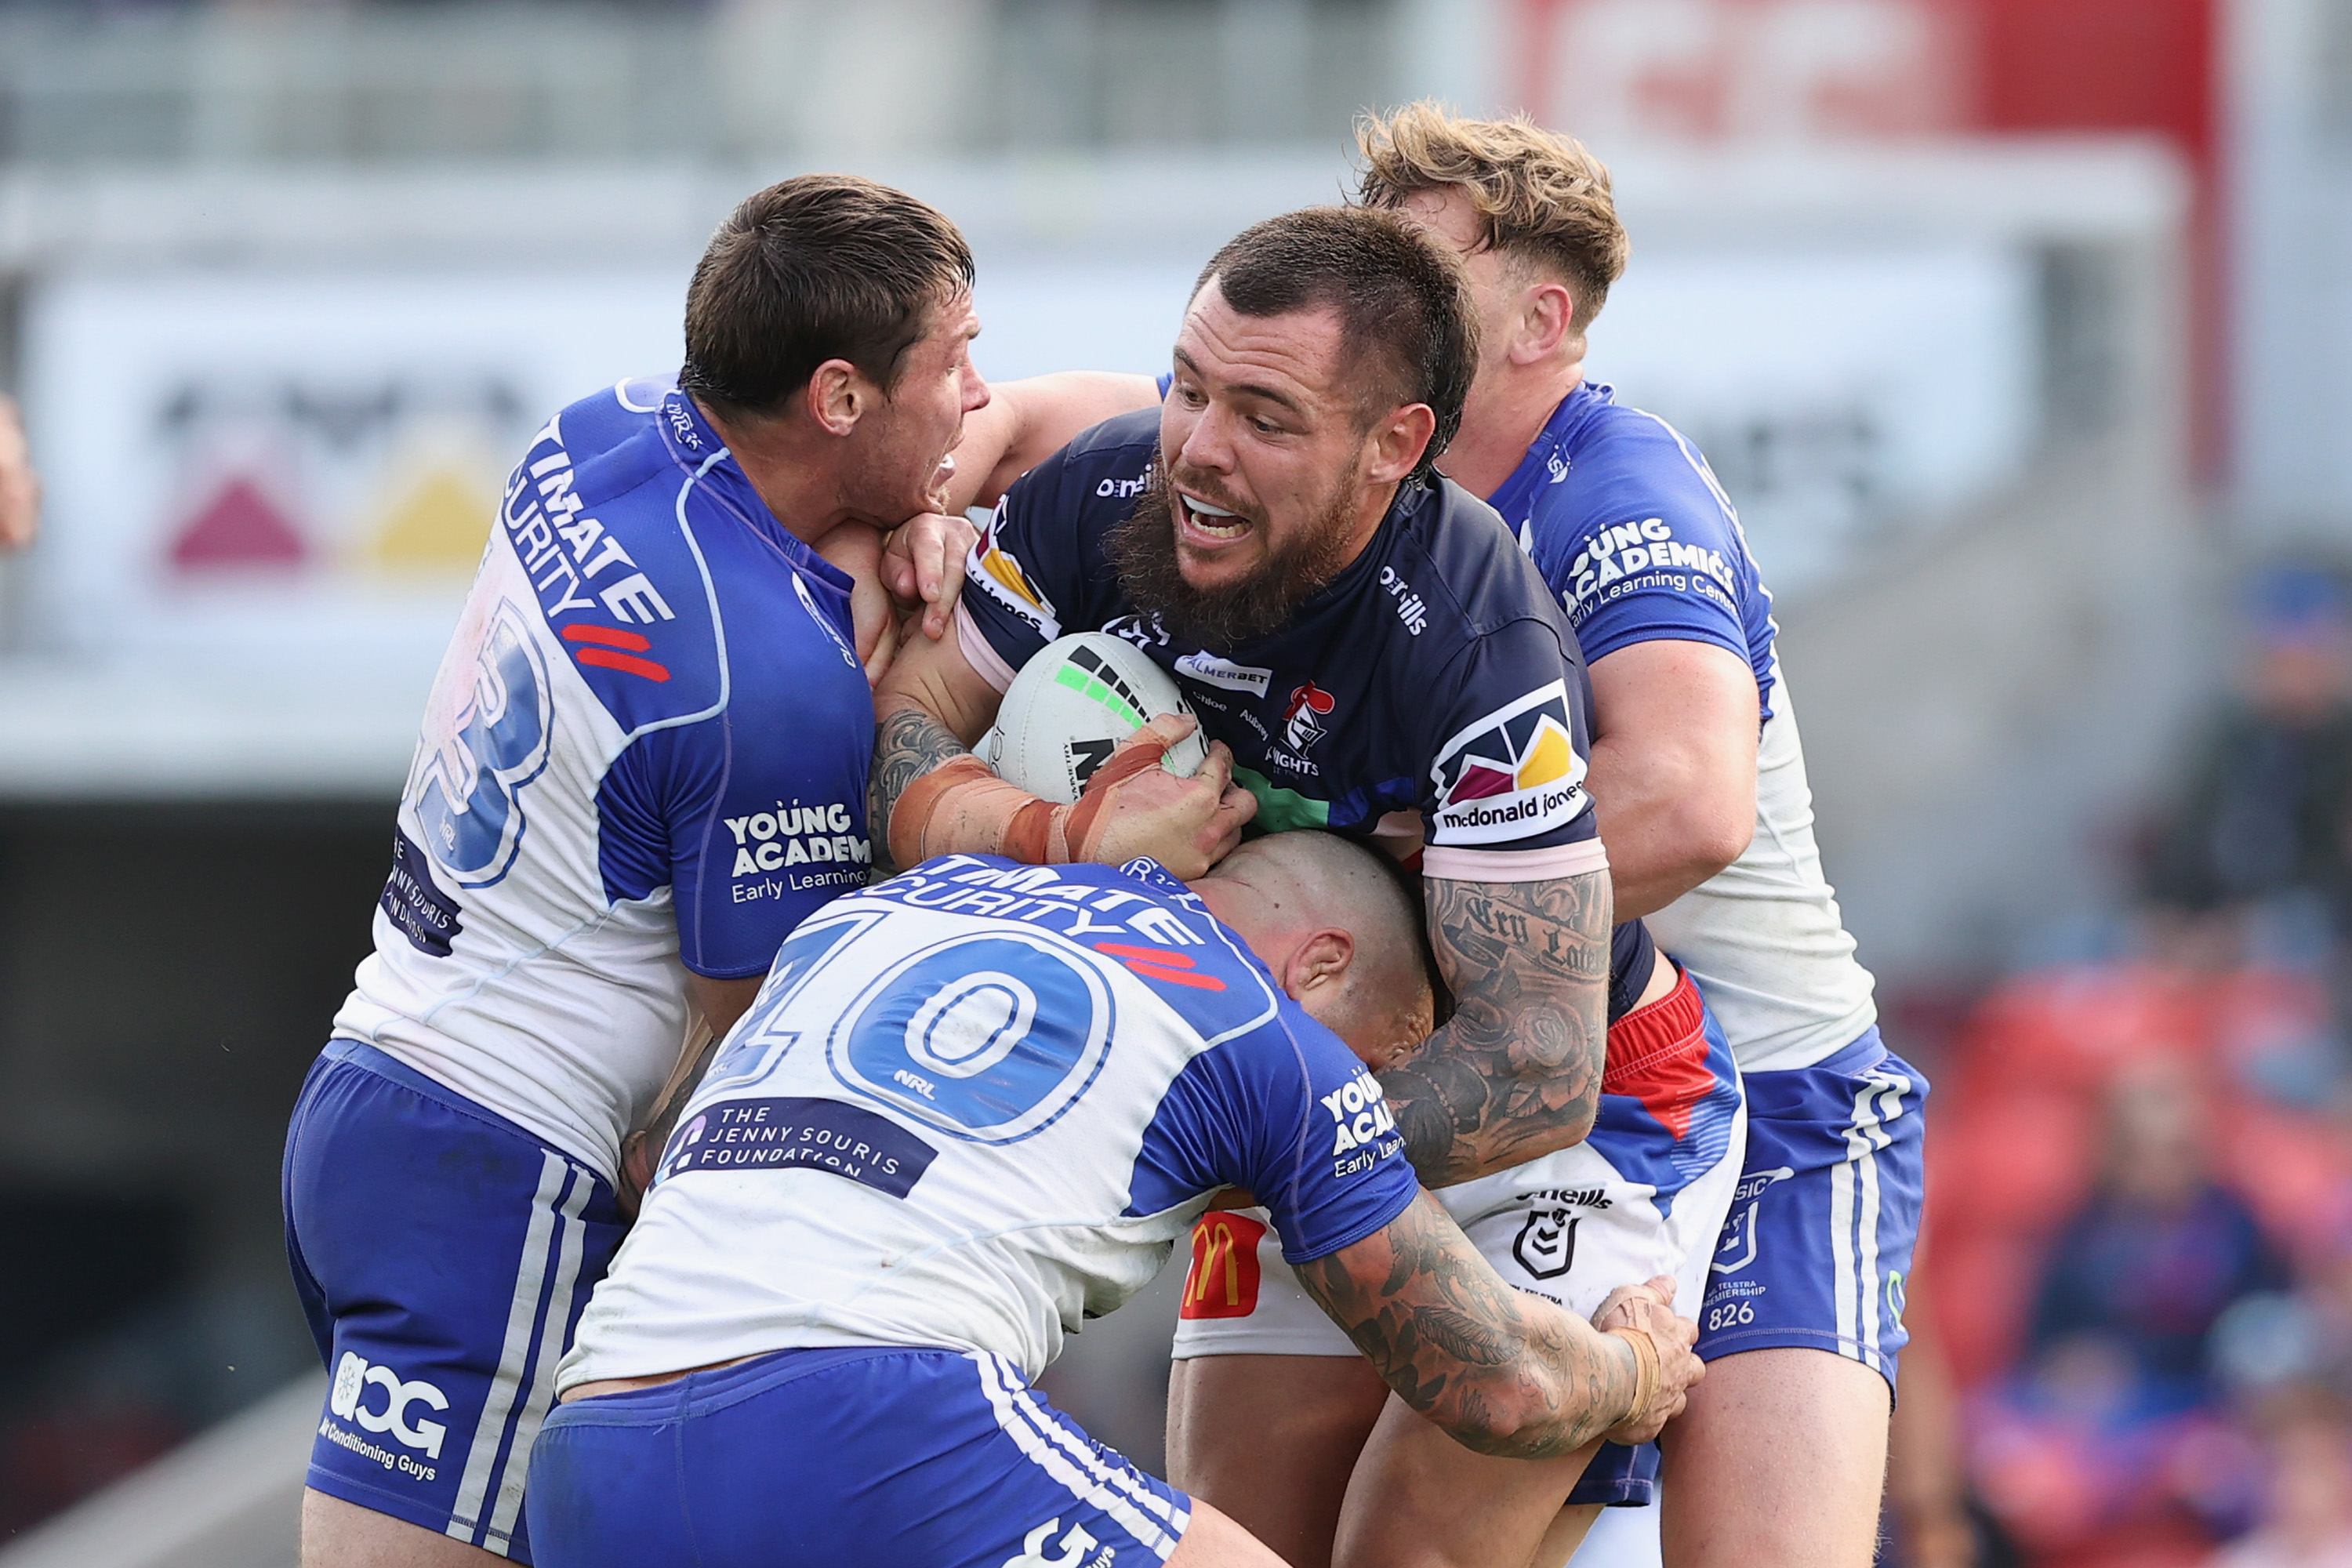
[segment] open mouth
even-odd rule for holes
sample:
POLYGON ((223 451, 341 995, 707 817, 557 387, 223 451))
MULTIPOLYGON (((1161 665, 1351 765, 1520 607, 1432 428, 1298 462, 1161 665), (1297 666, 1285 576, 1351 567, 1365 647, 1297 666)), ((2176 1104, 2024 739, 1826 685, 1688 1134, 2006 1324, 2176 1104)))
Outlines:
POLYGON ((1204 502, 1180 489, 1177 493, 1184 530, 1197 542, 1213 545, 1238 540, 1249 532, 1252 525, 1248 520, 1236 512, 1204 502))

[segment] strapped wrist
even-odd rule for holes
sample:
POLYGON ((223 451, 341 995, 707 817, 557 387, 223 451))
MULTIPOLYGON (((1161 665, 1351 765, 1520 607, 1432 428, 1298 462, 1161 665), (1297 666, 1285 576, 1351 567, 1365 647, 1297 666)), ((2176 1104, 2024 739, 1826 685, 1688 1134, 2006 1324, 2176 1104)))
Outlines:
POLYGON ((1058 828, 1070 810, 1030 795, 1001 778, 976 756, 967 753, 955 756, 906 787, 890 815, 888 850, 895 864, 908 868, 945 853, 1000 854, 1032 864, 1065 863, 1072 858, 1058 828))
POLYGON ((1634 1396, 1631 1406, 1618 1426, 1636 1420, 1649 1411, 1655 1401, 1662 1381, 1662 1369, 1655 1342, 1647 1332, 1637 1329, 1619 1326, 1603 1331, 1625 1341, 1633 1348, 1636 1367, 1634 1396))

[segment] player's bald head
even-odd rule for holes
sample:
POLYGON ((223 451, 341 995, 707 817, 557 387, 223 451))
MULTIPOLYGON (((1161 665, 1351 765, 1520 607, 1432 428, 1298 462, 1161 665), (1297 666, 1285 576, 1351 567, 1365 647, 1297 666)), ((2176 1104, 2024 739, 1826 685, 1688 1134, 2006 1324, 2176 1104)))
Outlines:
POLYGON ((1433 994, 1423 953, 1420 910, 1395 869, 1374 852, 1330 833, 1302 829, 1265 836, 1244 843, 1194 886, 1219 916, 1248 942, 1294 996, 1376 1067, 1421 1043, 1433 1028, 1433 994))

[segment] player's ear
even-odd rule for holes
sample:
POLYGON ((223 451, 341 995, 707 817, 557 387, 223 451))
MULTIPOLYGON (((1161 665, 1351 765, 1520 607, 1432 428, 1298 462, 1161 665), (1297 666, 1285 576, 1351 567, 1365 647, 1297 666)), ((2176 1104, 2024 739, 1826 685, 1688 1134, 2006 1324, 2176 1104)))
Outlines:
POLYGON ((1529 287, 1522 296, 1522 311, 1517 334, 1507 352, 1513 363, 1525 364, 1539 363, 1558 353, 1563 342, 1570 336, 1575 300, 1566 286, 1555 280, 1543 279, 1529 287))
POLYGON ((1339 999, 1354 956, 1354 942, 1348 931, 1327 927, 1306 937, 1294 950, 1285 968, 1283 978, 1286 993, 1302 1004, 1339 999))
POLYGON ((1367 441, 1366 476, 1374 485, 1400 482, 1418 466, 1435 430, 1436 416, 1426 404, 1412 404, 1397 407, 1374 426, 1367 441))
POLYGON ((804 407, 816 426, 833 436, 845 437, 851 433, 875 394, 855 365, 846 360, 834 359, 821 363, 812 374, 804 393, 804 407))

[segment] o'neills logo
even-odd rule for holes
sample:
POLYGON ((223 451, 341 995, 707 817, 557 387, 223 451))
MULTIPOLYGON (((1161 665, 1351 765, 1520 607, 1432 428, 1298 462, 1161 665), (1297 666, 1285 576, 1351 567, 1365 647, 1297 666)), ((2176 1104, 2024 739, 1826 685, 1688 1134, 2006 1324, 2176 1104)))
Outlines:
POLYGON ((1586 800, 1580 785, 1587 765, 1574 744, 1564 682, 1555 681, 1517 700, 1461 731, 1443 747, 1432 774, 1440 796, 1432 841, 1440 844, 1482 844, 1521 837, 1565 825, 1583 809, 1586 800))

